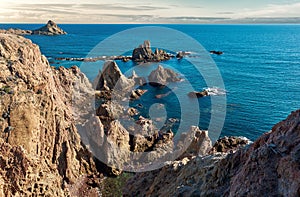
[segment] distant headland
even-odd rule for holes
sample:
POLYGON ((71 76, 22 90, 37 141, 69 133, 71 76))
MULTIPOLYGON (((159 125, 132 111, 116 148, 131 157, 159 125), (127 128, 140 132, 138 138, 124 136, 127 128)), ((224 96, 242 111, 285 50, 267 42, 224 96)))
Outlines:
POLYGON ((68 33, 66 32, 59 27, 58 26, 54 21, 50 20, 49 20, 46 25, 38 29, 32 30, 24 30, 16 28, 10 28, 6 30, 7 29, 0 29, 0 33, 10 34, 23 35, 46 35, 50 36, 57 35, 63 35, 68 33))

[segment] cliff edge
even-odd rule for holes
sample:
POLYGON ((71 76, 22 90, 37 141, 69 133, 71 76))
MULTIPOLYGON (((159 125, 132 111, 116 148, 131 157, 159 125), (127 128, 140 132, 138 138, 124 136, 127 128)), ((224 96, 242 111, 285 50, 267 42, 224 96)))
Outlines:
POLYGON ((76 66, 69 69, 62 68, 57 69, 50 67, 46 57, 41 54, 39 47, 31 42, 31 41, 20 36, 9 34, 0 34, 0 196, 29 196, 33 195, 60 196, 66 196, 72 194, 79 197, 84 191, 87 194, 97 194, 97 189, 85 184, 89 176, 94 176, 98 174, 92 155, 81 142, 81 139, 73 122, 71 102, 72 98, 72 91, 75 85, 74 81, 80 81, 78 85, 88 89, 91 85, 86 78, 76 66))
MULTIPOLYGON (((211 153, 200 157, 198 156, 191 159, 185 158, 175 161, 159 170, 136 174, 127 184, 124 188, 124 196, 225 196, 300 196, 300 109, 289 115, 287 119, 275 125, 270 132, 264 134, 253 143, 236 151, 222 152, 217 152, 216 147, 221 145, 221 140, 217 146, 212 149, 211 153)), ((229 137, 225 141, 230 142, 229 137)))

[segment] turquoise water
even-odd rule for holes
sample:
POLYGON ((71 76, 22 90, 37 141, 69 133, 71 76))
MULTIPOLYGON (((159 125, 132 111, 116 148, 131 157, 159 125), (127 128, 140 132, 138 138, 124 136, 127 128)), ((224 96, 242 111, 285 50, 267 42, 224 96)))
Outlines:
MULTIPOLYGON (((202 44, 206 50, 219 50, 224 52, 222 56, 211 55, 219 69, 223 78, 226 91, 227 106, 225 123, 221 135, 245 136, 253 140, 263 133, 270 130, 274 124, 282 120, 292 111, 300 108, 300 25, 165 25, 164 26, 178 30, 190 36, 202 44)), ((82 66, 80 62, 58 62, 53 58, 60 57, 85 57, 99 42, 112 35, 129 28, 138 27, 140 25, 60 25, 69 35, 51 37, 43 36, 27 36, 40 46, 42 52, 54 66, 63 66, 68 67, 72 65, 82 66)), ((163 63, 176 69, 183 73, 191 82, 196 90, 202 90, 206 85, 201 75, 197 74, 186 60, 178 61, 174 59, 163 63)), ((150 90, 140 102, 144 103, 151 102, 165 103, 169 106, 168 117, 180 117, 180 107, 178 102, 172 94, 162 99, 153 99, 156 94, 166 93, 167 90, 150 90)), ((198 99, 201 111, 200 127, 204 129, 208 128, 211 111, 210 104, 210 97, 198 99)), ((84 67, 90 66, 91 70, 84 70, 91 80, 97 74, 97 70, 102 66, 103 62, 87 63, 84 67)), ((16 27, 26 29, 35 29, 41 25, 17 25, 7 24, 0 26, 0 28, 16 27)), ((124 72, 135 66, 132 62, 123 63, 117 62, 124 72)), ((147 73, 156 68, 157 64, 146 66, 142 72, 147 73)), ((183 44, 175 38, 176 42, 170 43, 170 47, 183 44)), ((119 50, 114 53, 120 55, 119 50)), ((132 43, 136 46, 141 43, 132 43)), ((143 112, 147 115, 147 109, 143 112)), ((135 105, 139 103, 131 103, 135 105)))

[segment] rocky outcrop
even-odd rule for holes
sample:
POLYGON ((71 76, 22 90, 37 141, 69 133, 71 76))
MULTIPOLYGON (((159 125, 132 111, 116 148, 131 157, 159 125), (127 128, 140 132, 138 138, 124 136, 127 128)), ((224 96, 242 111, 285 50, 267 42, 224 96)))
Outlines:
POLYGON ((185 57, 186 56, 191 55, 191 52, 181 51, 179 51, 176 55, 177 60, 178 59, 181 59, 185 57))
POLYGON ((23 35, 46 35, 50 36, 55 35, 60 35, 67 34, 67 32, 66 32, 59 27, 58 27, 56 23, 50 20, 49 20, 46 25, 38 29, 34 30, 26 30, 11 28, 7 30, 3 29, 0 29, 0 33, 10 34, 23 35))
POLYGON ((129 91, 135 84, 134 79, 129 79, 124 76, 115 61, 107 61, 103 66, 102 72, 100 72, 94 81, 94 86, 96 90, 107 91, 117 91, 127 93, 126 91, 129 91))
POLYGON ((145 78, 143 77, 138 76, 134 70, 132 73, 132 76, 129 77, 129 79, 133 79, 134 80, 136 85, 141 86, 145 85, 147 82, 145 78))
POLYGON ((140 98, 141 96, 147 92, 147 90, 137 89, 136 90, 132 90, 130 97, 131 100, 135 100, 140 98))
POLYGON ((234 137, 232 136, 228 137, 226 136, 218 140, 217 141, 214 145, 211 151, 212 152, 214 153, 219 152, 225 153, 230 151, 231 152, 235 151, 245 146, 250 144, 251 142, 250 140, 244 137, 234 137))
MULTIPOLYGON (((81 139, 74 122, 72 102, 72 94, 75 84, 84 89, 88 89, 91 87, 86 77, 75 66, 69 69, 61 68, 57 69, 51 68, 46 58, 40 52, 39 47, 31 42, 31 41, 20 36, 9 34, 0 34, 0 87, 2 90, 0 96, 0 156, 0 196, 37 196, 41 195, 48 196, 66 196, 70 194, 71 186, 80 180, 87 179, 87 175, 98 174, 94 160, 91 154, 81 142, 81 139)), ((94 193, 98 191, 89 185, 89 189, 85 191, 87 195, 91 192, 94 193)), ((73 188, 72 192, 78 193, 81 188, 73 188)), ((82 185, 87 184, 82 181, 82 185)))
POLYGON ((180 76, 172 70, 167 68, 165 68, 160 65, 159 65, 156 70, 152 71, 149 76, 148 78, 149 82, 150 85, 155 86, 165 86, 170 82, 177 82, 182 80, 178 77, 180 76))
POLYGON ((38 29, 32 31, 32 34, 37 35, 60 35, 67 34, 66 32, 59 27, 58 27, 56 23, 50 20, 49 20, 46 25, 38 29))
POLYGON ((263 135, 252 144, 234 151, 228 151, 228 147, 234 147, 238 144, 244 145, 246 140, 239 140, 234 142, 234 138, 226 138, 218 142, 214 148, 219 147, 223 143, 221 150, 227 153, 218 152, 204 156, 198 156, 190 158, 183 158, 179 161, 175 161, 159 170, 143 173, 139 173, 129 180, 127 184, 124 188, 124 196, 134 196, 138 195, 143 196, 300 196, 300 144, 300 110, 294 112, 285 120, 274 126, 271 131, 263 135))
POLYGON ((221 51, 217 51, 213 50, 209 52, 212 54, 221 55, 224 53, 221 51))
POLYGON ((204 91, 196 92, 196 91, 188 93, 188 96, 192 98, 199 98, 207 96, 209 96, 209 94, 207 90, 202 90, 204 91))
POLYGON ((173 56, 167 53, 163 50, 156 49, 154 53, 152 52, 151 45, 149 40, 143 42, 145 43, 139 46, 139 47, 134 49, 132 55, 132 60, 135 62, 158 62, 168 60, 173 56))
POLYGON ((0 33, 6 34, 10 34, 23 35, 31 35, 32 33, 32 31, 30 30, 24 30, 16 28, 10 28, 6 30, 4 29, 0 29, 0 33))

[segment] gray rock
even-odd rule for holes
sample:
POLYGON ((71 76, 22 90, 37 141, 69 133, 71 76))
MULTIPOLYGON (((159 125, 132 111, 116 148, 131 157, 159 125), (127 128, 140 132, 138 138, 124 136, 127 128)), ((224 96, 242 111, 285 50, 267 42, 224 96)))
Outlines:
POLYGON ((164 68, 160 65, 159 65, 156 70, 152 71, 149 76, 148 78, 149 80, 149 84, 153 86, 164 86, 168 84, 170 82, 177 82, 181 80, 178 76, 180 76, 172 70, 167 68, 164 68))
POLYGON ((101 73, 100 71, 94 82, 94 86, 96 90, 106 90, 110 91, 114 89, 117 90, 124 91, 128 90, 134 86, 134 81, 133 79, 129 79, 124 76, 115 61, 106 61, 104 65, 101 73))

